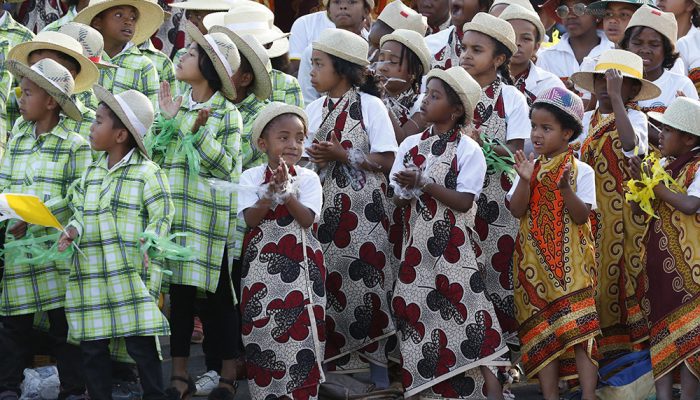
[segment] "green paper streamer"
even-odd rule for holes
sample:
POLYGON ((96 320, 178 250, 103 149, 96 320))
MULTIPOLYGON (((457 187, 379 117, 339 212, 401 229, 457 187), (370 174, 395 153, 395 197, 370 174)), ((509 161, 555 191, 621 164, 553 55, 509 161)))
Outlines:
POLYGON ((497 139, 493 139, 481 133, 480 137, 482 142, 482 150, 486 161, 488 174, 498 174, 505 173, 509 178, 512 181, 515 176, 515 171, 513 167, 515 163, 514 156, 507 146, 497 139), (507 151, 508 155, 506 156, 502 156, 496 153, 494 147, 497 145, 501 145, 507 151))
POLYGON ((159 114, 152 128, 157 134, 153 135, 147 135, 145 139, 144 145, 151 155, 155 152, 165 152, 168 145, 175 135, 177 131, 177 122, 175 118, 167 119, 160 114, 159 114))
POLYGON ((187 161, 190 172, 194 174, 198 174, 200 170, 201 157, 200 157, 199 153, 194 144, 199 141, 203 133, 204 128, 202 126, 196 133, 184 136, 177 150, 177 155, 184 155, 187 161))
MULTIPOLYGON (((149 258, 153 260, 161 260, 165 259, 177 261, 188 261, 193 259, 194 255, 193 251, 191 249, 178 245, 173 242, 174 238, 187 236, 187 233, 176 233, 164 238, 158 236, 152 232, 144 232, 138 237, 145 240, 141 247, 142 254, 148 254, 149 258)), ((167 270, 163 270, 163 273, 168 274, 173 274, 167 270)))
POLYGON ((55 262, 64 262, 71 258, 74 250, 73 246, 68 247, 64 252, 58 252, 58 239, 60 238, 61 232, 40 237, 34 237, 31 232, 27 232, 24 238, 6 243, 4 250, 0 250, 0 256, 5 258, 6 263, 13 265, 44 265, 55 262), (44 244, 48 242, 53 242, 53 245, 47 249, 44 244))

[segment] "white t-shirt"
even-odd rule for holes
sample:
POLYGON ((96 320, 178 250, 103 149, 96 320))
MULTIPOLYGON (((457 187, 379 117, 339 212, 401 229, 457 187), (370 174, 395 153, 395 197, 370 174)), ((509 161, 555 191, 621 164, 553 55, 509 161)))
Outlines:
MULTIPOLYGON (((648 126, 646 114, 640 111, 632 109, 628 109, 628 115, 636 137, 637 137, 638 154, 644 154, 648 149, 648 126)), ((588 136, 592 116, 595 111, 586 111, 582 121, 583 129, 582 134, 579 136, 579 140, 582 144, 588 136)), ((627 151, 623 150, 623 154, 627 157, 631 157, 634 156, 634 149, 627 151)), ((601 114, 602 119, 603 118, 610 114, 601 114)))
POLYGON ((318 38, 323 30, 330 28, 335 28, 335 24, 329 19, 325 10, 302 16, 295 20, 290 30, 289 47, 289 59, 301 59, 303 52, 312 42, 318 38))
POLYGON ((529 116, 529 109, 525 95, 521 93, 518 89, 513 86, 503 84, 501 87, 501 93, 503 97, 506 119, 506 142, 516 139, 529 139, 531 131, 531 124, 529 116))
MULTIPOLYGON (((318 222, 322 205, 322 186, 319 178, 317 174, 311 170, 297 165, 298 166, 294 166, 296 172, 295 183, 300 203, 311 210, 315 216, 315 220, 318 222)), ((257 188, 261 186, 264 181, 267 164, 251 168, 243 172, 240 178, 240 185, 242 188, 238 192, 238 217, 243 219, 245 210, 254 206, 260 197, 256 190, 247 188, 257 188)))
POLYGON ((445 29, 440 31, 434 34, 429 35, 425 37, 425 42, 427 46, 430 51, 431 56, 435 55, 442 49, 447 45, 450 36, 455 28, 453 25, 445 29))
MULTIPOLYGON (((387 110, 382 100, 374 96, 364 93, 360 93, 361 109, 363 122, 368 134, 370 147, 370 153, 376 153, 389 152, 396 153, 398 146, 391 121, 387 110)), ((305 107, 309 122, 309 134, 307 138, 306 147, 311 145, 316 132, 322 123, 323 105, 327 96, 323 96, 305 107)), ((330 99, 335 102, 339 99, 330 99)))
POLYGON ((683 61, 687 69, 685 72, 686 76, 690 70, 700 67, 700 29, 692 27, 688 34, 678 40, 676 47, 680 54, 680 57, 683 61))
MULTIPOLYGON (((482 151, 477 143, 466 135, 463 135, 457 147, 457 164, 458 170, 456 191, 464 193, 470 193, 475 195, 476 200, 479 196, 483 187, 486 171, 486 162, 482 151)), ((419 143, 422 134, 416 134, 410 136, 404 140, 400 146, 391 171, 390 178, 396 173, 404 169, 403 160, 404 156, 408 151, 419 143)), ((395 188, 398 184, 392 179, 390 184, 395 188)))
POLYGON ((532 93, 536 96, 539 96, 545 90, 556 87, 566 88, 560 78, 553 74, 536 65, 531 60, 530 65, 530 70, 527 79, 525 80, 526 90, 532 93))
POLYGON ((683 92, 686 97, 697 100, 698 96, 697 90, 691 80, 686 76, 667 71, 666 71, 654 82, 661 90, 661 95, 658 97, 653 99, 640 101, 638 102, 639 106, 645 108, 663 106, 667 107, 677 96, 676 94, 679 90, 683 92))
MULTIPOLYGON (((560 41, 556 44, 544 50, 538 54, 537 65, 546 70, 561 78, 570 77, 573 73, 581 71, 584 59, 579 65, 569 41, 568 33, 563 35, 560 41)), ((614 43, 608 40, 606 36, 602 31, 598 31, 598 36, 601 42, 590 51, 587 57, 596 58, 605 51, 615 47, 614 43)))
MULTIPOLYGON (((586 204, 590 205, 592 210, 597 208, 595 185, 595 175, 592 167, 585 163, 574 159, 573 161, 578 169, 576 180, 576 195, 586 204)), ((506 199, 510 201, 517 187, 520 177, 517 175, 510 190, 506 195, 506 199)))

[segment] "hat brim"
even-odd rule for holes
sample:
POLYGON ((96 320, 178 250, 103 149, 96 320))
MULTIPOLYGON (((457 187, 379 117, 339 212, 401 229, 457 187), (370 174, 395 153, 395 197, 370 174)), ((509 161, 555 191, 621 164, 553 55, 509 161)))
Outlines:
POLYGON ((111 69, 115 68, 119 68, 118 66, 109 62, 104 60, 101 60, 95 63, 98 69, 107 69, 107 68, 111 69))
MULTIPOLYGON (((285 37, 272 41, 272 45, 269 49, 266 48, 267 53, 270 58, 274 58, 279 57, 289 52, 289 41, 287 37, 285 37)), ((270 43, 268 41, 264 46, 270 43)))
POLYGON ((669 126, 680 131, 689 133, 695 136, 700 136, 700 126, 692 128, 685 126, 669 119, 665 117, 664 113, 652 111, 647 113, 648 117, 661 123, 669 126))
POLYGON ((317 42, 312 42, 312 49, 320 51, 335 56, 352 63, 365 67, 369 65, 369 61, 365 58, 361 59, 345 52, 341 50, 342 46, 342 43, 337 43, 337 47, 328 46, 323 43, 317 42))
MULTIPOLYGON (((661 92, 660 88, 653 83, 645 79, 635 77, 623 72, 623 77, 637 80, 641 82, 641 88, 639 94, 631 101, 638 101, 654 99, 660 96, 661 92)), ((580 71, 582 72, 577 72, 571 75, 570 79, 575 85, 589 92, 594 93, 594 75, 600 75, 602 76, 606 73, 603 71, 580 71)))
POLYGON ((8 59, 14 59, 25 65, 29 65, 29 56, 33 51, 40 50, 51 50, 66 54, 75 59, 80 64, 80 71, 74 79, 74 92, 79 93, 88 90, 96 83, 99 78, 99 72, 96 65, 81 53, 78 53, 57 43, 40 41, 32 40, 34 41, 20 43, 12 48, 8 54, 8 59))
POLYGON ((184 2, 170 3, 169 6, 173 8, 177 8, 185 10, 217 11, 227 11, 233 6, 230 4, 225 2, 219 1, 209 1, 206 3, 202 3, 190 2, 186 1, 184 2))
POLYGON ((396 35, 392 34, 388 34, 381 38, 380 44, 380 48, 385 43, 389 41, 393 41, 397 42, 401 44, 413 52, 419 59, 423 67, 424 74, 427 74, 431 69, 431 63, 429 55, 424 53, 419 49, 417 44, 412 42, 401 36, 396 35))
POLYGON ((473 117, 473 111, 476 104, 472 104, 466 94, 461 91, 459 82, 455 79, 448 73, 444 70, 436 68, 431 70, 428 74, 426 78, 426 85, 431 79, 436 78, 441 80, 450 86, 458 95, 463 105, 466 117, 465 121, 468 125, 472 121, 473 117))
POLYGON ((136 142, 138 148, 146 157, 150 159, 142 138, 136 133, 137 131, 126 115, 121 106, 117 101, 112 93, 101 86, 94 84, 93 88, 95 95, 100 102, 104 102, 126 127, 129 132, 136 142))
POLYGON ((212 33, 218 32, 226 34, 236 46, 241 55, 251 64, 255 79, 253 87, 253 92, 259 100, 263 100, 268 99, 272 93, 272 85, 268 70, 266 66, 251 47, 239 36, 231 30, 221 26, 215 26, 209 31, 212 33))
POLYGON ((131 42, 135 44, 140 44, 152 36, 159 28, 163 22, 164 11, 157 3, 141 0, 112 0, 90 5, 81 11, 75 16, 74 21, 91 26, 92 20, 100 13, 110 8, 118 6, 131 6, 138 9, 139 15, 131 42))
POLYGON ((82 121, 82 115, 77 105, 70 95, 63 92, 55 86, 46 78, 26 65, 16 60, 10 60, 6 65, 7 70, 14 75, 18 81, 25 77, 47 92, 51 97, 55 99, 65 114, 70 118, 76 121, 82 121))
POLYGON ((502 33, 491 27, 479 23, 473 22, 466 22, 463 27, 463 32, 471 31, 475 31, 486 35, 491 37, 501 43, 513 53, 510 55, 517 53, 517 44, 507 39, 502 33))
POLYGON ((251 130, 251 138, 250 143, 255 149, 259 150, 257 143, 263 131, 271 121, 279 116, 287 114, 292 114, 301 118, 308 132, 308 118, 305 112, 302 108, 284 103, 278 102, 272 102, 263 108, 256 117, 251 130))
POLYGON ((233 100, 237 98, 236 90, 227 71, 222 61, 205 38, 198 28, 188 21, 185 22, 185 32, 189 35, 191 39, 204 49, 211 61, 222 83, 221 93, 229 100, 233 100))

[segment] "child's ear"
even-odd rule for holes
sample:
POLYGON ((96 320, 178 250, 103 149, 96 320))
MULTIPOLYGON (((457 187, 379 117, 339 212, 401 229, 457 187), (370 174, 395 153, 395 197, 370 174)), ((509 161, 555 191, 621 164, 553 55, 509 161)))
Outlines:
POLYGON ((59 107, 58 103, 53 97, 49 96, 48 97, 46 105, 48 109, 52 111, 59 107))
POLYGON ((496 68, 497 69, 501 67, 506 61, 507 58, 505 54, 499 54, 494 57, 493 61, 496 68))
POLYGON ((116 142, 119 144, 125 143, 128 141, 130 133, 129 133, 127 129, 119 129, 119 131, 116 136, 116 142))
POLYGON ((240 86, 244 88, 248 88, 253 86, 254 81, 255 77, 253 73, 247 72, 243 74, 242 74, 240 79, 240 86))
POLYGON ((563 130, 563 138, 567 143, 570 142, 571 138, 573 135, 573 130, 568 128, 563 130))
POLYGON ((266 141, 261 137, 260 136, 257 140, 257 146, 260 150, 262 153, 266 152, 266 141))

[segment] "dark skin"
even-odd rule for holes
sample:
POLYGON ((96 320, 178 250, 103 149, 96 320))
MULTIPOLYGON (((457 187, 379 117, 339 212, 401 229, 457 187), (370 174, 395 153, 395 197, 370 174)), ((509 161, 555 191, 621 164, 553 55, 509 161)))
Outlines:
POLYGON ((336 28, 347 30, 360 36, 365 24, 365 20, 369 17, 370 9, 367 3, 363 0, 330 0, 327 11, 329 19, 335 24, 336 28))
POLYGON ((450 18, 450 0, 417 0, 416 5, 417 11, 421 14, 426 17, 429 26, 439 26, 450 18))
MULTIPOLYGON (((231 78, 231 81, 236 90, 236 99, 234 100, 234 104, 239 104, 251 93, 255 79, 254 73, 245 71, 245 73, 242 68, 238 68, 231 78)), ((244 57, 241 55, 242 59, 244 57)))
POLYGON ((203 34, 207 34, 208 32, 203 23, 203 18, 210 14, 219 11, 205 10, 186 10, 185 15, 186 19, 194 24, 199 30, 203 34))
POLYGON ((478 0, 452 0, 451 13, 451 24, 454 25, 457 31, 461 32, 463 27, 466 22, 470 22, 478 12, 487 12, 488 10, 486 7, 482 6, 478 0))
POLYGON ((133 37, 139 16, 137 9, 134 7, 125 5, 123 6, 115 6, 104 11, 94 18, 90 25, 102 34, 104 41, 104 50, 110 57, 114 57, 122 51, 127 44, 133 37))
MULTIPOLYGON (((595 17, 585 14, 581 16, 577 16, 574 12, 569 12, 568 16, 562 20, 569 34, 569 42, 573 50, 578 63, 580 64, 593 48, 597 46, 600 42, 596 29, 597 25, 597 21, 595 17)), ((560 3, 572 7, 581 0, 568 0, 560 3)), ((587 1, 582 2, 586 4, 591 4, 587 1)))
POLYGON ((641 88, 641 83, 635 79, 623 77, 622 73, 618 70, 614 69, 609 69, 603 75, 599 74, 594 74, 594 93, 598 101, 600 112, 605 114, 614 113, 616 127, 619 135, 623 150, 628 151, 632 151, 637 145, 637 138, 627 112, 625 104, 637 96, 641 88))
POLYGON ((368 59, 372 64, 378 60, 380 46, 380 42, 382 37, 393 32, 393 29, 381 21, 378 20, 373 23, 370 29, 368 38, 369 48, 368 59))

